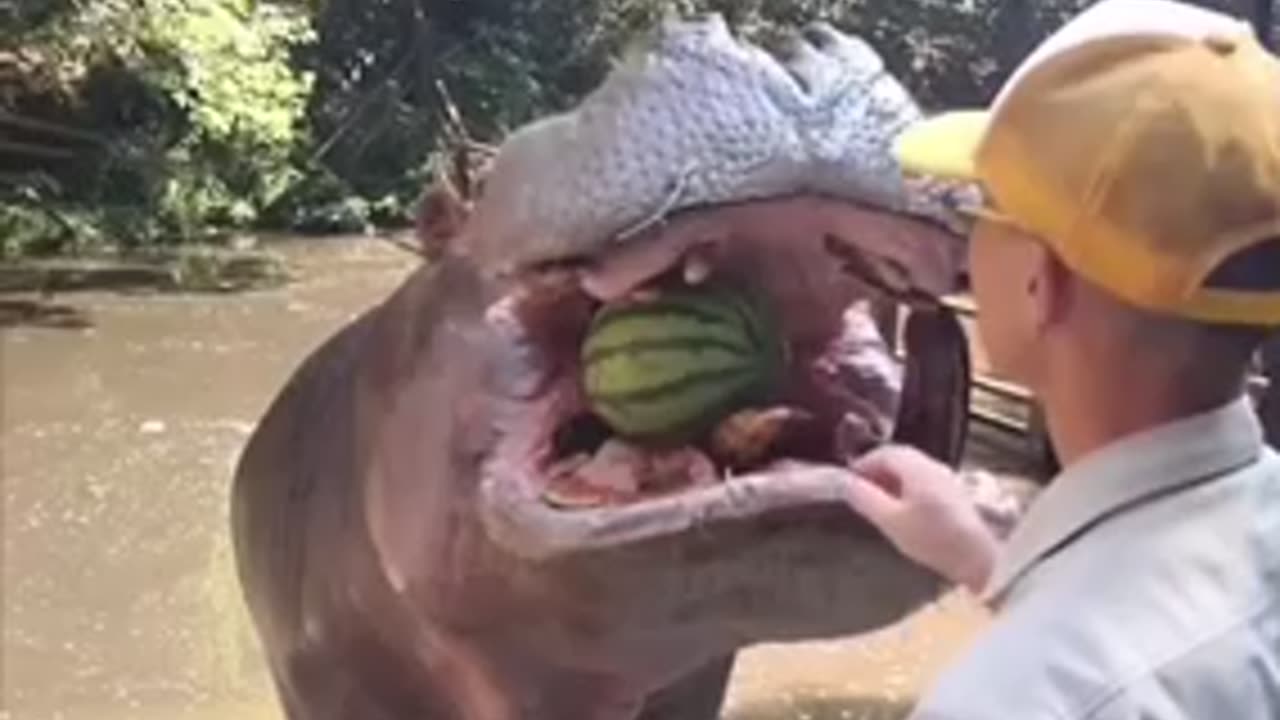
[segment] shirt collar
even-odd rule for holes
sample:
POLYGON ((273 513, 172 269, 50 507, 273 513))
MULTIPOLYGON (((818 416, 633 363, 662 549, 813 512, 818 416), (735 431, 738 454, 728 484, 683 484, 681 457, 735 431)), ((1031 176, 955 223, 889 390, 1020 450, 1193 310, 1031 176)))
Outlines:
POLYGON ((1248 398, 1242 397, 1217 409, 1133 434, 1090 453, 1062 471, 1035 500, 1006 542, 983 596, 989 602, 1002 598, 1022 576, 1048 555, 1072 541, 1079 533, 1110 515, 1164 493, 1218 475, 1251 462, 1261 453, 1264 442, 1262 429, 1248 398))

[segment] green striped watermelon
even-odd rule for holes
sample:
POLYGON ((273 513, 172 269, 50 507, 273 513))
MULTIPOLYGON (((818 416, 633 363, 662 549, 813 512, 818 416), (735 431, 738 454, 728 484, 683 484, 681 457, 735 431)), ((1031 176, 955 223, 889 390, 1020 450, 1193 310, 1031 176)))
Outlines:
POLYGON ((602 308, 593 320, 582 349, 584 388, 590 408, 623 437, 650 442, 686 442, 713 427, 719 420, 748 405, 767 402, 777 386, 786 357, 783 340, 762 308, 743 293, 722 285, 666 290, 660 297, 602 308))

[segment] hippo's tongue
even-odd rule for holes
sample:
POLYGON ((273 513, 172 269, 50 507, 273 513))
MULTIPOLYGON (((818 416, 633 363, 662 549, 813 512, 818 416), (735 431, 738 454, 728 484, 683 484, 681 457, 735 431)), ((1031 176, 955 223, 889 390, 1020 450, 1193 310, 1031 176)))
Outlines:
MULTIPOLYGON (((810 415, 801 409, 782 405, 760 410, 750 409, 739 412, 722 422, 711 438, 706 452, 695 446, 688 445, 666 450, 652 450, 615 438, 608 439, 596 453, 580 452, 552 464, 547 470, 543 498, 552 505, 566 510, 624 505, 670 494, 678 494, 724 482, 733 482, 735 476, 767 471, 770 466, 777 467, 779 462, 799 462, 779 453, 796 434, 818 432, 810 415)), ((883 429, 874 427, 875 418, 873 409, 870 415, 847 413, 836 433, 836 457, 852 460, 884 440, 883 429)), ((810 462, 808 467, 818 467, 824 463, 810 462)))
POLYGON ((663 452, 652 452, 615 438, 608 441, 594 455, 580 454, 558 463, 548 471, 548 483, 543 496, 554 505, 567 508, 619 505, 668 492, 679 492, 715 484, 720 479, 710 458, 696 448, 685 447, 663 452))

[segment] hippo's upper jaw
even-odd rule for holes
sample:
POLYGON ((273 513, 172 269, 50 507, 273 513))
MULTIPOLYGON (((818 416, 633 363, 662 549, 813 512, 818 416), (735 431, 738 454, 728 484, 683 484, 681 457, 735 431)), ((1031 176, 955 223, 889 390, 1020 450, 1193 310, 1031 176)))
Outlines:
POLYGON ((591 255, 622 243, 674 211, 799 194, 830 197, 887 212, 913 216, 962 233, 964 220, 954 209, 975 199, 970 186, 905 178, 890 150, 899 132, 922 115, 917 105, 868 43, 818 22, 805 28, 776 56, 735 38, 719 15, 700 20, 670 21, 658 28, 648 44, 637 46, 604 82, 571 112, 539 120, 517 130, 501 145, 464 238, 464 249, 488 272, 503 273, 539 263, 591 255))

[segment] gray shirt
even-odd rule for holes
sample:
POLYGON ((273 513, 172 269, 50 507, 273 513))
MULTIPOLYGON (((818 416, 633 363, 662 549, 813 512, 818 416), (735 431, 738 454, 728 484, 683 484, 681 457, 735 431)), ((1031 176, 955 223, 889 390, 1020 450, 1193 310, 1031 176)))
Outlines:
POLYGON ((913 720, 1280 720, 1280 458, 1263 444, 1261 428, 1246 399, 1223 408, 1135 435, 1102 449, 1072 465, 1043 492, 1009 538, 985 595, 1000 613, 997 621, 918 706, 913 720))

